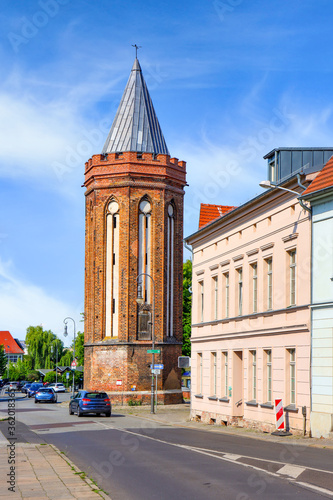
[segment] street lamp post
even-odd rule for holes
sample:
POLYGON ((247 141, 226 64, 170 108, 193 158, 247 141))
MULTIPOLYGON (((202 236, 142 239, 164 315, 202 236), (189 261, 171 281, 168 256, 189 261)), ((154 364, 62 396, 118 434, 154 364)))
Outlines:
MULTIPOLYGON (((136 300, 139 305, 144 303, 145 300, 142 293, 142 281, 139 283, 139 279, 143 276, 149 277, 151 279, 153 287, 152 313, 151 318, 151 323, 152 329, 152 369, 153 371, 154 367, 155 352, 154 354, 155 347, 155 284, 154 280, 151 275, 145 273, 141 273, 136 278, 138 286, 137 287, 137 298, 136 300)), ((154 383, 154 372, 152 371, 151 375, 151 413, 155 413, 154 398, 154 390, 155 392, 154 383)))
MULTIPOLYGON (((74 319, 70 317, 66 317, 63 321, 65 325, 64 330, 64 335, 66 338, 68 334, 67 329, 67 320, 71 320, 73 321, 74 329, 74 335, 73 360, 75 360, 75 348, 76 332, 76 328, 74 319)), ((75 381, 75 369, 73 372, 73 382, 72 393, 74 397, 75 381)))

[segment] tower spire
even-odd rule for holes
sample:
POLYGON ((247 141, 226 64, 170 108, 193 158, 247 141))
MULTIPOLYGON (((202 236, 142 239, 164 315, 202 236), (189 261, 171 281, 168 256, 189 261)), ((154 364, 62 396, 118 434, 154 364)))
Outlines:
MULTIPOLYGON (((167 146, 146 85, 138 59, 136 57, 124 92, 114 120, 108 136, 103 148, 102 154, 131 151, 138 152, 147 152, 157 154, 169 154, 167 146)), ((140 47, 135 44, 136 54, 140 47)))
POLYGON ((142 46, 138 46, 135 44, 133 45, 132 43, 132 47, 135 47, 136 51, 136 58, 137 60, 137 55, 138 49, 142 48, 142 46))

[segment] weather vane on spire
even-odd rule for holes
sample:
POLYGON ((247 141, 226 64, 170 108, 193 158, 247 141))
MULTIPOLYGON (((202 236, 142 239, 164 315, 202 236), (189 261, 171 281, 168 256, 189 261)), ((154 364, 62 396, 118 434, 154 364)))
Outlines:
POLYGON ((133 47, 135 47, 136 53, 136 57, 137 59, 137 55, 138 49, 143 48, 141 46, 137 46, 135 43, 134 45, 132 44, 133 47))

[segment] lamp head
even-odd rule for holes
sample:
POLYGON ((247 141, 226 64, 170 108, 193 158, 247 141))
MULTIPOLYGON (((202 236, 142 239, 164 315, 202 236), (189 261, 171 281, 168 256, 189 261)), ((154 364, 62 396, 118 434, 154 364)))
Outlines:
POLYGON ((136 301, 138 305, 140 305, 144 303, 144 300, 142 292, 142 284, 140 283, 138 284, 137 293, 137 297, 136 301))
POLYGON ((270 183, 272 182, 268 180, 264 181, 261 181, 259 184, 259 186, 266 189, 270 189, 274 187, 276 187, 270 183))
POLYGON ((68 334, 67 329, 67 324, 65 324, 64 329, 64 333, 63 333, 66 338, 68 334))

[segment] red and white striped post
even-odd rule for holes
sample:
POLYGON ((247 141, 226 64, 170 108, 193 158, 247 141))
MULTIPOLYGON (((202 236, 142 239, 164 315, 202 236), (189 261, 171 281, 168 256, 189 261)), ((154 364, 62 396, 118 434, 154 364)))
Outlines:
POLYGON ((275 399, 275 407, 276 423, 276 427, 277 431, 285 431, 284 414, 283 408, 283 404, 282 399, 275 399))

